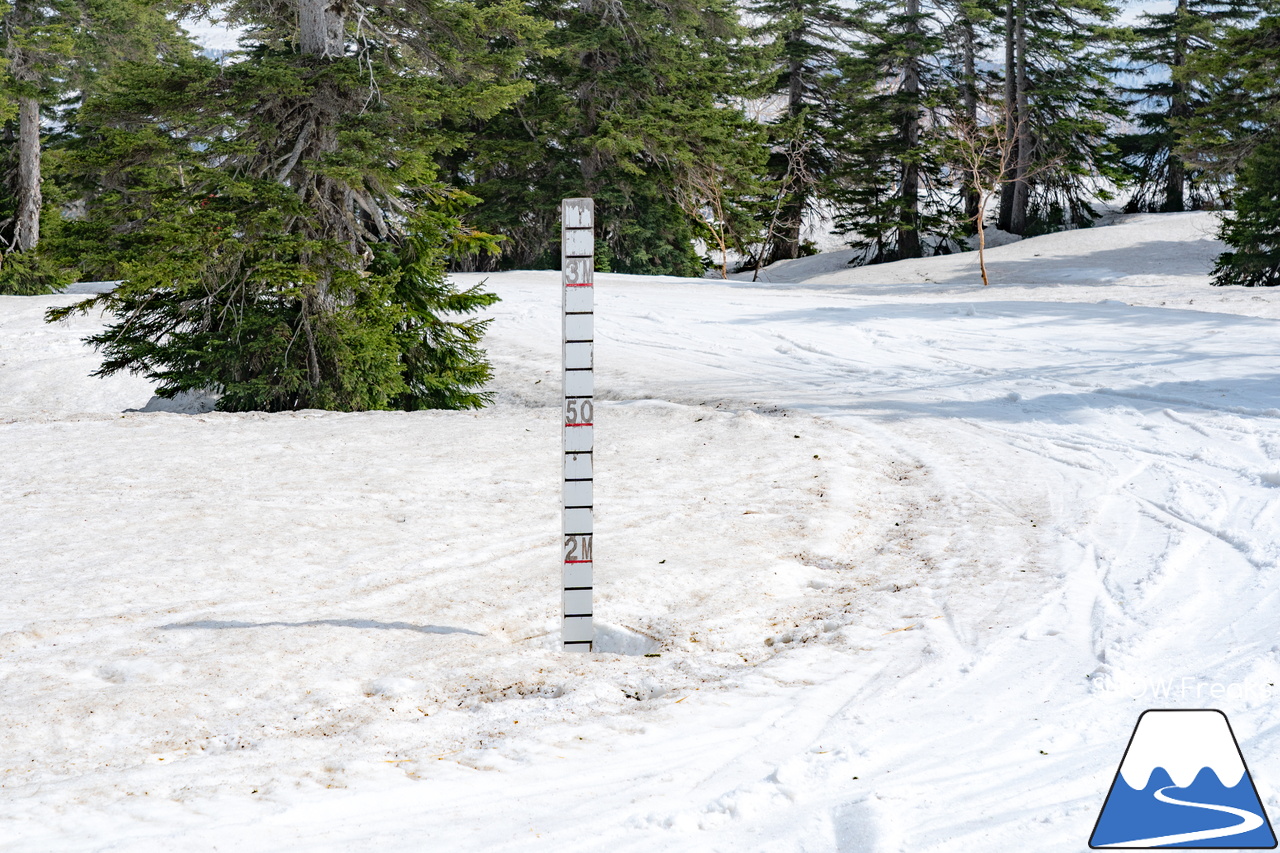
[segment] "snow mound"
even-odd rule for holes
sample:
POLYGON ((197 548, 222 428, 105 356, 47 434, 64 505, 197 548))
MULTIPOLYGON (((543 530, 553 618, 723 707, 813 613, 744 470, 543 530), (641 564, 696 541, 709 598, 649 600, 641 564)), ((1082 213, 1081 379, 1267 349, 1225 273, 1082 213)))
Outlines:
POLYGON ((164 412, 179 414, 203 414, 213 411, 219 395, 206 391, 196 391, 194 392, 180 392, 172 398, 164 398, 153 395, 144 407, 137 409, 125 409, 126 412, 137 412, 141 413, 164 412))
MULTIPOLYGON (((1217 238, 1219 214, 1213 211, 1170 214, 1135 214, 1118 216, 1109 224, 1010 241, 1001 233, 987 243, 986 259, 992 284, 1040 287, 1079 283, 1095 285, 1150 284, 1172 277, 1206 283, 1215 258, 1226 248, 1217 238)), ((903 292, 903 285, 911 285, 911 293, 923 290, 941 291, 982 285, 977 251, 973 251, 867 266, 849 267, 857 252, 845 249, 774 264, 759 273, 759 282, 856 286, 862 290, 893 285, 895 292, 903 292)), ((751 271, 733 276, 737 280, 752 280, 751 271)))
POLYGON ((593 648, 596 652, 632 656, 640 656, 657 653, 660 645, 657 640, 624 627, 605 624, 597 622, 595 626, 595 640, 593 648))

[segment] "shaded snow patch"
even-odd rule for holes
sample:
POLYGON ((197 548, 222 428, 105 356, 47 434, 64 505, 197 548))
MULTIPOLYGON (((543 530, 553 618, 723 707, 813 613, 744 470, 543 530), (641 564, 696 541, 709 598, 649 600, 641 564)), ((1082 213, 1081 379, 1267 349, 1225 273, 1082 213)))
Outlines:
POLYGON ((139 409, 125 409, 124 412, 137 412, 142 413, 165 412, 179 414, 201 414, 213 411, 219 396, 211 391, 194 391, 192 392, 180 392, 172 398, 167 399, 157 396, 152 396, 145 406, 139 409))

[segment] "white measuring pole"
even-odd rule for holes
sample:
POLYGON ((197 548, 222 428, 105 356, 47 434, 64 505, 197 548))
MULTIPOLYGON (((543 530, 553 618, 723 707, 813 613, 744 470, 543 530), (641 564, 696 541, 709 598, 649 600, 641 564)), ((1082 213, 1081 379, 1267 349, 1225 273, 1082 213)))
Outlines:
POLYGON ((562 641, 564 650, 591 652, 594 638, 592 602, 593 570, 593 379, 594 203, 589 197, 562 200, 563 412, 563 496, 562 641))

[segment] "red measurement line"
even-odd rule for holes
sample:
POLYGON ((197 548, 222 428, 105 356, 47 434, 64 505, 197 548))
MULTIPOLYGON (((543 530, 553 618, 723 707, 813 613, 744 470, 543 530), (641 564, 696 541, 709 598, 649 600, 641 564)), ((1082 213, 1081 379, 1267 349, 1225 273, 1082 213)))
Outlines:
POLYGON ((589 422, 585 423, 566 423, 565 426, 570 427, 593 426, 593 424, 589 422))
POLYGON ((567 564, 581 564, 594 562, 590 560, 565 560, 564 562, 567 564))
POLYGON ((593 286, 593 283, 566 283, 565 286, 568 287, 588 287, 593 286))

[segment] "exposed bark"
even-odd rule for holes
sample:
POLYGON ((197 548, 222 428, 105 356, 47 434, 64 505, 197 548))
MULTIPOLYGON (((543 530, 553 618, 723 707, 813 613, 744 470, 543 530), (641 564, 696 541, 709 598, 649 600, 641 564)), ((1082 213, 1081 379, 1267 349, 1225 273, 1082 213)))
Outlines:
POLYGON ((340 58, 345 53, 345 32, 347 9, 344 0, 298 0, 299 46, 302 53, 325 58, 340 58))
MULTIPOLYGON (((1005 130, 1005 143, 1012 148, 1016 143, 1016 91, 1015 69, 1017 58, 1015 39, 1015 0, 1007 0, 1005 11, 1005 60, 1003 112, 1006 119, 1005 130)), ((1000 210, 997 223, 1000 230, 1009 231, 1011 226, 1014 190, 1012 180, 1003 180, 1000 191, 1000 210)))
MULTIPOLYGON (((784 188, 785 196, 781 205, 771 252, 768 262, 799 257, 802 220, 807 201, 806 190, 803 180, 804 169, 797 170, 788 168, 788 183, 784 188)), ((786 35, 786 42, 792 48, 788 66, 788 88, 787 115, 793 119, 801 113, 804 105, 804 95, 803 64, 793 47, 802 39, 802 33, 794 31, 786 35)))
MULTIPOLYGON (((901 195, 901 225, 898 236, 898 255, 902 258, 913 258, 922 256, 922 250, 919 231, 919 189, 920 175, 916 149, 919 143, 920 119, 918 100, 920 90, 919 61, 913 51, 905 60, 903 70, 903 90, 908 96, 909 107, 903 117, 901 130, 906 156, 903 165, 901 195)), ((919 35, 919 0, 906 0, 906 13, 908 17, 907 32, 909 36, 919 35)))
MULTIPOLYGON (((978 123, 978 99, 976 73, 976 37, 973 22, 966 16, 961 20, 962 38, 962 100, 966 118, 970 126, 976 127, 978 123)), ((977 223, 981 240, 981 224, 978 220, 979 212, 983 209, 979 191, 971 187, 962 189, 966 220, 977 223)))
MULTIPOLYGON (((973 221, 978 239, 978 260, 984 286, 990 284, 986 260, 985 212, 989 201, 1013 178, 1014 171, 1009 168, 1016 156, 1018 133, 1006 134, 1007 117, 997 111, 990 125, 984 126, 964 115, 957 115, 951 126, 954 137, 953 143, 963 184, 977 194, 979 214, 975 215, 973 221)), ((1058 165, 1062 161, 1060 156, 1043 159, 1023 175, 1028 179, 1058 165)))
POLYGON ((1016 113, 1017 145, 1014 189, 1009 231, 1021 235, 1026 233, 1030 188, 1029 174, 1031 166, 1032 143, 1030 123, 1026 49, 1026 20, 1025 9, 1020 3, 1015 27, 1017 56, 1016 69, 1016 113))
MULTIPOLYGON (((599 124, 599 106, 597 94, 592 91, 593 80, 600 69, 604 68, 605 62, 597 50, 588 50, 579 58, 583 68, 589 72, 583 85, 576 94, 583 116, 581 134, 582 138, 589 138, 597 132, 599 124)), ((583 151, 579 161, 579 169, 582 180, 582 193, 593 198, 599 194, 600 187, 599 176, 605 167, 605 158, 598 148, 593 147, 583 151)), ((593 0, 579 0, 579 8, 584 16, 598 15, 593 0)), ((598 229, 601 234, 607 231, 606 226, 598 229)))
MULTIPOLYGON (((333 107, 344 99, 318 90, 301 109, 291 107, 285 111, 299 116, 292 132, 297 134, 286 155, 274 150, 272 156, 286 164, 276 177, 290 185, 318 214, 314 232, 341 239, 353 255, 362 256, 368 248, 358 219, 352 190, 342 182, 313 172, 308 165, 338 150, 337 125, 339 117, 333 107)), ((326 60, 338 59, 345 54, 347 10, 344 0, 298 0, 298 45, 303 54, 326 60)), ((313 322, 319 323, 338 306, 333 289, 333 270, 331 265, 318 261, 315 291, 304 299, 301 320, 307 347, 308 378, 313 387, 320 387, 322 375, 313 322)))
MULTIPOLYGON (((986 246, 985 229, 981 216, 975 216, 975 220, 977 228, 979 263, 982 282, 984 287, 990 285, 988 270, 985 261, 985 250, 986 246)), ((979 206, 985 205, 985 193, 977 192, 979 206)))
MULTIPOLYGON (((14 187, 16 209, 6 248, 18 251, 29 251, 35 249, 39 241, 40 216, 42 207, 41 172, 40 104, 36 98, 28 94, 18 98, 18 135, 16 149, 17 160, 14 187)), ((37 82, 38 76, 31 56, 18 39, 10 37, 7 52, 9 72, 16 81, 29 86, 37 82)), ((20 32, 31 25, 34 12, 31 0, 16 0, 3 26, 12 34, 20 32)))
POLYGON ((804 84, 803 77, 803 64, 801 58, 795 55, 794 45, 799 44, 802 38, 802 33, 795 31, 787 34, 786 40, 793 49, 788 68, 788 115, 792 117, 798 115, 803 103, 804 84))
POLYGON ((16 210, 13 240, 13 248, 21 252, 35 249, 39 241, 40 216, 42 207, 40 126, 39 103, 33 98, 19 98, 19 125, 16 191, 16 210))
MULTIPOLYGON (((1161 210, 1168 212, 1185 211, 1184 187, 1186 180, 1186 171, 1184 162, 1173 149, 1168 152, 1165 194, 1165 200, 1161 210)), ((1172 61, 1173 68, 1179 68, 1185 65, 1189 48, 1188 39, 1184 29, 1184 23, 1188 14, 1188 0, 1178 0, 1175 18, 1175 40, 1172 61)), ((1175 72, 1170 109, 1170 119, 1175 121, 1187 118, 1191 115, 1190 97, 1185 84, 1179 81, 1175 72)))

